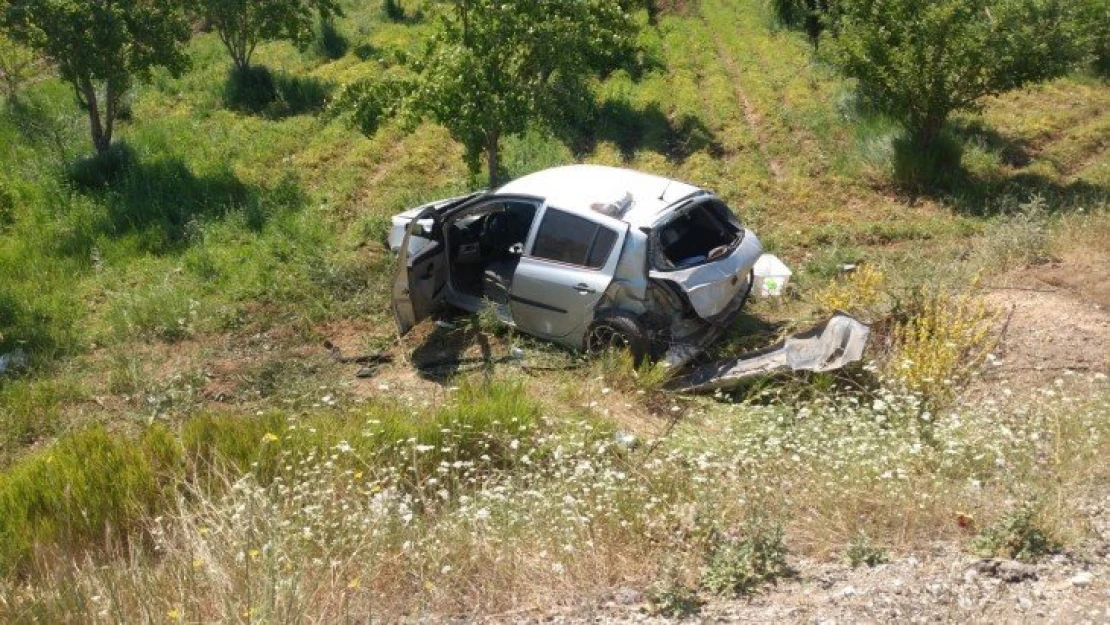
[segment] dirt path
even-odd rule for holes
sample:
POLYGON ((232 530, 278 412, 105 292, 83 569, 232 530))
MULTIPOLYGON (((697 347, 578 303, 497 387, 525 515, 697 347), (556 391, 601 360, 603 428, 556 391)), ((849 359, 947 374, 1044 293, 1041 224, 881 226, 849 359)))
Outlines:
POLYGON ((980 392, 1000 386, 1016 389, 1040 388, 1071 372, 1110 375, 1110 252, 1088 251, 1084 254, 1022 271, 1005 281, 1006 286, 993 288, 986 297, 987 301, 1004 312, 1009 320, 995 352, 999 362, 988 366, 975 390, 980 392))
POLYGON ((759 151, 776 181, 781 180, 784 174, 782 164, 770 154, 768 147, 769 143, 765 133, 761 115, 759 111, 747 96, 742 87, 742 74, 718 34, 714 32, 714 38, 717 56, 728 74, 733 84, 736 99, 742 110, 747 124, 757 143, 759 151))

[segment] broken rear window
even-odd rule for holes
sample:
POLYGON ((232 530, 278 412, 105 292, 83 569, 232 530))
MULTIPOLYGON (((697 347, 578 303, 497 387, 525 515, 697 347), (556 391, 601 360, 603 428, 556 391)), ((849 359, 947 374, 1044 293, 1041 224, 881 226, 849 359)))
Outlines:
POLYGON ((698 203, 679 212, 675 217, 656 229, 654 237, 655 245, 655 265, 662 270, 682 269, 714 260, 730 252, 740 241, 742 228, 725 205, 717 199, 698 203))

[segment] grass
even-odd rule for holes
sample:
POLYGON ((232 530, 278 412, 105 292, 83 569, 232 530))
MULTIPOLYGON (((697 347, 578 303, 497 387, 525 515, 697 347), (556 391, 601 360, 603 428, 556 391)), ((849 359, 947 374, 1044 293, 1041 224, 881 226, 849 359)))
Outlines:
POLYGON ((1063 396, 1037 396, 1025 413, 987 403, 960 405, 956 393, 932 393, 929 379, 973 380, 984 320, 966 294, 973 279, 1024 269, 1077 244, 1095 250, 1106 237, 1106 82, 1079 74, 991 99, 980 114, 958 116, 946 134, 963 164, 944 185, 906 190, 897 168, 922 166, 899 151, 896 125, 857 104, 853 88, 814 53, 803 35, 776 27, 765 3, 705 0, 662 13, 642 34, 643 66, 598 79, 594 123, 558 134, 532 130, 503 143, 504 163, 513 176, 572 161, 617 164, 689 180, 719 192, 770 249, 795 269, 794 297, 756 304, 713 354, 759 347, 837 307, 873 315, 880 359, 846 380, 831 376, 751 388, 745 398, 677 398, 659 390, 669 374, 614 353, 583 368, 543 343, 511 335, 486 338, 523 347, 530 374, 504 373, 517 363, 433 383, 407 370, 413 342, 395 343, 388 305, 394 259, 382 248, 389 217, 402 209, 473 188, 457 146, 443 128, 385 126, 369 137, 320 112, 335 89, 418 51, 432 24, 403 2, 404 19, 388 19, 381 6, 353 7, 323 29, 319 48, 303 53, 285 43, 265 43, 256 54, 266 88, 257 102, 234 92, 223 47, 208 33, 190 43, 191 69, 178 79, 160 73, 136 89, 110 155, 91 158, 83 117, 62 82, 45 73, 0 110, 0 352, 25 351, 30 367, 0 378, 0 570, 0 620, 220 620, 479 614, 591 597, 618 584, 660 585, 660 609, 694 610, 717 536, 720 580, 748 580, 744 541, 756 516, 782 527, 781 547, 801 556, 836 559, 851 544, 867 563, 876 544, 895 557, 936 540, 969 542, 953 511, 962 511, 983 527, 1015 528, 1012 501, 1035 495, 1047 504, 1030 525, 1067 544, 1083 533, 1068 495, 1106 483, 1106 396, 1096 379, 1063 396), (355 380, 319 346, 339 335, 346 349, 388 350, 399 361, 376 380, 355 380))

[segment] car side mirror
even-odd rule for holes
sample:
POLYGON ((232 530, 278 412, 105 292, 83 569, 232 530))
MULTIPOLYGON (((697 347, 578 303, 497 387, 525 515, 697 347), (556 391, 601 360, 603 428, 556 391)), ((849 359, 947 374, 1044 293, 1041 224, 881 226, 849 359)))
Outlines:
POLYGON ((524 247, 522 243, 518 243, 511 245, 508 249, 508 253, 518 256, 523 255, 524 251, 524 247))

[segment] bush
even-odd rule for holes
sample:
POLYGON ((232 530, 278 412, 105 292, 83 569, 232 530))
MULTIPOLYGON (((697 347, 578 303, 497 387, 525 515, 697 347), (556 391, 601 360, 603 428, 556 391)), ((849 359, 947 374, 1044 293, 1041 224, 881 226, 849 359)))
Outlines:
POLYGON ((886 277, 884 273, 870 265, 865 264, 845 277, 833 280, 814 294, 814 300, 822 312, 829 313, 839 310, 869 318, 878 314, 882 306, 888 302, 888 296, 886 292, 886 277))
POLYGON ((1063 545, 1037 524, 1039 511, 1035 503, 1029 502, 1001 519, 995 524, 983 530, 973 543, 974 550, 985 556, 997 556, 1025 561, 1035 561, 1043 556, 1058 553, 1063 545))
POLYGON ((768 526, 757 522, 751 526, 749 534, 737 540, 718 535, 712 548, 706 572, 702 584, 708 591, 721 595, 744 595, 758 589, 761 585, 789 576, 793 573, 786 563, 787 550, 782 541, 783 533, 780 526, 768 526))
POLYGON ((941 292, 916 291, 907 299, 899 303, 892 339, 892 352, 887 364, 888 373, 910 390, 938 400, 950 397, 957 382, 966 378, 985 360, 992 346, 990 339, 997 315, 980 300, 968 294, 952 294, 941 292))

